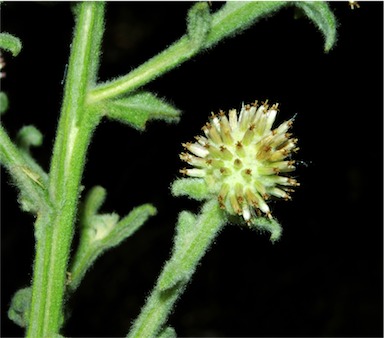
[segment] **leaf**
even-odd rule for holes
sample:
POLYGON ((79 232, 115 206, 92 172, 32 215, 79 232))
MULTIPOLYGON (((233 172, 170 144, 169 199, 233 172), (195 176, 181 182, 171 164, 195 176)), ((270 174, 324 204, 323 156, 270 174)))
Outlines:
POLYGON ((159 119, 168 122, 179 122, 180 111, 160 98, 149 92, 138 92, 127 97, 110 101, 107 101, 106 106, 107 111, 106 116, 112 119, 115 119, 128 124, 139 130, 144 130, 148 120, 159 119))
POLYGON ((311 2, 305 1, 295 1, 294 4, 303 10, 308 17, 314 23, 324 36, 325 42, 324 51, 329 52, 331 48, 335 45, 336 41, 336 30, 337 24, 336 19, 328 4, 322 1, 315 1, 311 2))
POLYGON ((211 27, 211 14, 210 16, 209 6, 207 2, 198 2, 190 9, 188 13, 187 21, 188 27, 187 25, 188 36, 190 40, 197 49, 203 46, 208 34, 211 27))
POLYGON ((83 213, 84 219, 83 221, 85 226, 90 226, 90 223, 92 219, 97 213, 104 202, 106 198, 106 191, 103 187, 99 186, 94 186, 88 193, 85 199, 85 202, 83 206, 83 213))
POLYGON ((15 323, 23 328, 27 326, 28 314, 30 308, 32 293, 31 287, 27 287, 19 290, 16 292, 12 299, 10 308, 8 312, 8 316, 10 320, 11 320, 15 323))
POLYGON ((41 146, 43 141, 43 136, 41 132, 35 127, 32 125, 27 125, 29 126, 25 126, 20 129, 17 135, 17 140, 16 140, 19 147, 23 149, 25 151, 29 152, 29 148, 32 146, 37 147, 37 146, 41 146))
POLYGON ((209 191, 206 183, 204 179, 198 178, 181 178, 183 179, 178 179, 174 181, 171 187, 172 193, 175 196, 187 196, 193 199, 200 201, 205 199, 209 197, 209 191))
MULTIPOLYGON (((43 141, 43 135, 37 128, 32 125, 28 125, 21 128, 18 133, 16 139, 16 144, 18 145, 19 149, 25 160, 28 165, 20 168, 30 179, 43 188, 48 186, 48 175, 35 160, 32 156, 30 152, 31 146, 36 147, 41 146, 43 141)), ((28 205, 28 197, 24 195, 20 202, 23 210, 27 211, 32 210, 28 205)), ((31 202, 35 202, 33 198, 31 202)))
POLYGON ((174 240, 174 250, 178 250, 183 249, 186 242, 188 242, 190 236, 193 236, 193 231, 195 230, 196 226, 197 219, 196 215, 190 212, 186 211, 182 211, 179 215, 177 226, 176 230, 177 230, 174 240))
POLYGON ((234 35, 241 32, 256 22, 257 20, 275 12, 282 7, 288 5, 289 1, 228 1, 223 7, 212 16, 212 28, 208 36, 206 47, 211 47, 223 39, 234 35))
POLYGON ((280 224, 274 219, 271 219, 263 217, 258 217, 251 220, 250 227, 262 231, 267 231, 271 233, 270 239, 273 243, 278 240, 280 239, 282 232, 282 228, 280 224))
POLYGON ((257 20, 273 13, 285 6, 294 5, 302 9, 305 13, 319 29, 323 33, 325 40, 325 51, 328 52, 334 45, 336 41, 336 20, 334 15, 325 1, 296 1, 292 2, 286 1, 229 1, 218 11, 212 15, 212 24, 210 32, 207 39, 207 43, 206 47, 210 47, 224 38, 237 34, 256 22, 257 20))
POLYGON ((176 331, 171 327, 167 327, 159 334, 158 338, 176 338, 177 336, 176 331))
POLYGON ((87 195, 84 203, 82 207, 82 212, 80 216, 80 242, 73 260, 71 268, 71 277, 69 283, 70 290, 73 291, 78 287, 86 272, 99 256, 107 250, 118 245, 138 230, 149 218, 157 213, 157 209, 150 204, 144 204, 133 209, 128 215, 121 219, 117 213, 101 214, 97 213, 105 200, 106 196, 106 190, 100 186, 95 186, 87 195))
POLYGON ((154 216, 157 212, 156 208, 149 204, 145 204, 135 208, 125 217, 118 222, 112 229, 108 236, 104 239, 102 245, 106 248, 110 248, 115 246, 119 244, 128 237, 138 230, 147 220, 150 216, 154 216))
POLYGON ((8 33, 0 33, 0 48, 11 52, 13 56, 17 56, 20 53, 22 46, 20 39, 8 33))
POLYGON ((4 92, 0 92, 0 115, 2 115, 8 109, 9 103, 7 95, 4 92))
MULTIPOLYGON (((116 225, 120 218, 118 214, 114 213, 106 214, 97 215, 93 216, 90 220, 89 228, 91 229, 90 234, 91 232, 90 241, 95 242, 105 239, 108 235, 109 236, 113 229, 116 225)), ((105 245, 105 249, 109 247, 108 245, 105 245)))
POLYGON ((100 186, 94 186, 87 195, 83 207, 81 219, 84 231, 81 235, 87 243, 98 242, 97 245, 103 248, 103 249, 110 248, 117 245, 126 238, 133 234, 149 217, 156 214, 156 208, 149 204, 145 204, 135 208, 126 216, 121 219, 116 213, 102 214, 97 213, 104 202, 106 197, 106 190, 100 186))

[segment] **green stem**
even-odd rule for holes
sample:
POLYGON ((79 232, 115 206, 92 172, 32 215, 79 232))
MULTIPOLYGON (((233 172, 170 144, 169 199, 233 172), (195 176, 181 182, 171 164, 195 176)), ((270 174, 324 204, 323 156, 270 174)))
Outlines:
POLYGON ((48 218, 50 222, 45 226, 41 236, 37 238, 32 289, 32 296, 27 337, 52 337, 59 332, 63 319, 63 314, 62 310, 68 259, 73 233, 73 227, 86 152, 93 129, 99 121, 97 117, 92 116, 91 111, 85 108, 85 98, 87 91, 92 84, 96 69, 95 62, 91 62, 92 57, 98 57, 101 34, 103 30, 104 4, 99 2, 84 2, 79 5, 75 31, 71 51, 63 104, 51 164, 49 193, 55 209, 48 218))
POLYGON ((88 101, 92 103, 111 98, 130 92, 142 86, 155 78, 172 69, 183 62, 189 59, 196 54, 196 50, 191 47, 188 37, 183 37, 167 49, 128 74, 113 81, 98 86, 89 93, 88 101))
POLYGON ((201 51, 211 47, 223 39, 236 33, 248 27, 258 19, 290 3, 286 1, 270 1, 240 2, 240 1, 235 4, 227 3, 223 9, 212 15, 212 25, 210 31, 204 44, 201 49, 196 49, 194 45, 194 41, 191 41, 188 35, 185 35, 168 48, 131 72, 126 75, 106 83, 100 84, 89 93, 88 102, 93 103, 107 99, 113 98, 135 90, 184 62, 188 60, 201 51))
POLYGON ((188 232, 179 234, 176 238, 175 245, 172 256, 164 267, 152 292, 141 312, 139 316, 136 320, 128 337, 154 337, 159 333, 166 321, 175 303, 184 290, 187 284, 191 278, 199 262, 212 243, 216 236, 225 224, 226 220, 221 209, 219 207, 217 201, 211 200, 204 205, 200 214, 188 232))

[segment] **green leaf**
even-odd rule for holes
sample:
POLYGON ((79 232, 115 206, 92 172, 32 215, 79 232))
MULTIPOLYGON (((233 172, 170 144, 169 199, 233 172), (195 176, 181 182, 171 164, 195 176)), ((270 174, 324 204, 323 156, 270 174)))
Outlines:
POLYGON ((337 24, 336 19, 328 4, 322 1, 315 1, 311 2, 307 1, 295 1, 295 5, 302 9, 308 17, 314 23, 324 36, 325 42, 324 50, 327 52, 335 45, 336 41, 336 30, 337 24))
POLYGON ((18 198, 22 210, 33 213, 36 213, 40 210, 48 208, 49 210, 51 203, 46 188, 48 177, 44 171, 34 161, 24 149, 18 148, 8 135, 0 123, 0 161, 7 169, 15 184, 19 188, 20 194, 18 198))
POLYGON ((156 208, 149 204, 145 204, 135 208, 125 217, 121 219, 111 231, 108 236, 103 239, 102 244, 105 248, 111 248, 118 245, 124 240, 135 232, 147 221, 150 216, 154 216, 157 212, 156 208))
POLYGON ((0 48, 11 52, 13 56, 17 56, 20 53, 22 46, 20 39, 8 33, 0 33, 0 48))
POLYGON ((43 141, 43 136, 39 130, 35 127, 33 125, 29 125, 21 128, 18 133, 17 138, 17 143, 19 147, 28 152, 31 146, 38 147, 36 146, 41 146, 43 141))
POLYGON ((144 130, 148 120, 157 119, 164 120, 167 122, 179 122, 180 111, 160 98, 149 92, 138 92, 127 97, 106 102, 106 116, 112 119, 115 119, 128 124, 137 129, 144 130))
POLYGON ((171 327, 167 327, 159 334, 158 338, 176 338, 177 336, 176 331, 171 327))
POLYGON ((206 183, 204 179, 198 178, 181 178, 183 179, 178 179, 174 181, 171 187, 172 193, 175 196, 188 196, 193 199, 200 201, 206 199, 210 196, 208 188, 206 183))
POLYGON ((208 36, 207 47, 211 47, 223 39, 234 35, 241 32, 256 22, 257 20, 275 12, 284 6, 289 5, 290 2, 286 1, 228 1, 222 8, 213 15, 212 28, 208 36))
POLYGON ((156 214, 156 208, 149 204, 144 204, 133 209, 128 215, 121 219, 117 213, 101 214, 97 213, 105 199, 106 195, 105 189, 99 186, 95 186, 88 194, 82 207, 82 212, 80 216, 81 225, 80 230, 80 242, 72 263, 69 287, 72 291, 76 289, 89 268, 102 253, 111 248, 116 246, 133 234, 152 216, 156 214))
POLYGON ((106 197, 106 191, 103 187, 99 186, 94 186, 88 193, 86 197, 83 207, 84 226, 90 226, 92 219, 97 213, 102 205, 105 201, 106 197))
MULTIPOLYGON (((29 178, 42 187, 48 187, 48 175, 35 160, 32 156, 30 152, 30 147, 33 146, 34 147, 41 146, 43 141, 43 135, 37 128, 32 125, 28 125, 21 128, 18 133, 16 138, 16 142, 18 146, 20 151, 24 157, 25 161, 28 163, 28 167, 19 168, 27 174, 29 178)), ((23 196, 20 200, 21 205, 23 210, 27 211, 32 210, 29 206, 30 202, 32 201, 28 201, 28 196, 23 196)), ((34 199, 31 200, 34 202, 34 199)))
POLYGON ((4 92, 0 92, 0 115, 2 115, 8 109, 9 103, 7 95, 4 92))
POLYGON ((271 233, 270 239, 273 243, 278 240, 280 239, 282 232, 282 228, 280 224, 274 219, 271 219, 263 217, 258 217, 251 220, 250 227, 261 231, 267 231, 271 233))
POLYGON ((334 46, 336 39, 336 20, 327 3, 322 1, 296 1, 292 2, 288 1, 229 1, 217 12, 213 15, 212 28, 208 36, 207 43, 207 47, 211 47, 224 38, 237 34, 256 22, 257 20, 273 13, 285 6, 294 5, 302 9, 309 18, 310 18, 323 34, 325 39, 325 51, 327 52, 334 46))
MULTIPOLYGON (((109 213, 111 214, 106 214, 96 215, 91 218, 90 223, 90 229, 89 233, 91 234, 89 237, 91 242, 96 242, 105 239, 116 225, 120 218, 118 214, 114 213, 109 213)), ((105 248, 109 247, 107 244, 105 248)))
POLYGON ((198 2, 190 9, 188 13, 187 21, 188 27, 187 25, 188 36, 190 40, 194 45, 198 49, 203 46, 208 34, 211 27, 211 17, 209 9, 209 6, 207 2, 198 2))
POLYGON ((8 312, 8 316, 10 320, 11 320, 15 323, 23 328, 27 326, 28 322, 28 315, 30 307, 32 294, 32 289, 29 287, 18 290, 12 299, 10 308, 8 312))
POLYGON ((197 220, 196 215, 190 212, 186 211, 182 211, 179 215, 177 226, 176 231, 177 229, 176 235, 174 240, 175 242, 175 250, 178 250, 184 247, 184 244, 188 241, 188 237, 192 234, 195 228, 197 220))

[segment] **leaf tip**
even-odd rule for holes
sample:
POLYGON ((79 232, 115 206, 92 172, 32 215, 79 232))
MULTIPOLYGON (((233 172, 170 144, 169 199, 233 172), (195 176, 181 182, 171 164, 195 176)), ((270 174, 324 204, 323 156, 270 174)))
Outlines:
POLYGON ((1 33, 0 36, 0 48, 1 48, 10 52, 14 57, 18 55, 20 52, 22 48, 22 44, 20 39, 8 33, 1 33))

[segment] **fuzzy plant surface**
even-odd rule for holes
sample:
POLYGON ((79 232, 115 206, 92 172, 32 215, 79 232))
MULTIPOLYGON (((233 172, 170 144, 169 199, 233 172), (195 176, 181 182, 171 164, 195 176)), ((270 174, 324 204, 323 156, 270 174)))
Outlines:
MULTIPOLYGON (((157 95, 145 89, 145 85, 197 55, 212 48, 222 40, 240 33, 261 19, 268 16, 287 6, 294 6, 307 16, 324 36, 324 49, 327 53, 336 41, 336 20, 326 2, 257 2, 228 2, 213 13, 208 2, 199 2, 191 6, 186 19, 186 32, 180 39, 129 73, 102 83, 98 82, 102 38, 105 26, 105 2, 81 2, 73 5, 75 22, 60 114, 48 172, 34 159, 32 148, 42 145, 43 136, 37 128, 31 125, 22 127, 14 141, 10 138, 4 126, 0 124, 0 160, 19 193, 18 201, 21 209, 34 215, 35 253, 31 286, 16 291, 8 313, 10 319, 25 329, 26 338, 60 337, 65 321, 66 300, 75 292, 89 269, 102 254, 119 244, 140 229, 149 218, 157 215, 156 207, 148 203, 137 206, 124 216, 113 213, 99 213, 106 198, 106 191, 102 186, 82 187, 82 179, 88 150, 95 130, 103 119, 119 121, 143 132, 150 120, 162 120, 168 123, 177 123, 181 111, 157 95), (71 246, 75 231, 79 232, 79 243, 72 253, 71 246)), ((256 102, 250 105, 243 105, 239 111, 234 110, 213 114, 196 141, 183 144, 186 149, 179 157, 190 166, 180 170, 185 177, 177 179, 172 185, 173 196, 187 196, 203 203, 199 213, 184 211, 179 213, 172 252, 141 312, 128 333, 128 337, 175 337, 177 332, 166 322, 177 300, 185 289, 206 251, 226 224, 237 224, 271 233, 271 241, 280 238, 281 227, 268 208, 268 198, 291 199, 290 194, 299 183, 288 174, 296 168, 291 154, 297 150, 297 141, 289 132, 293 119, 287 121, 278 126, 273 125, 279 106, 256 102)), ((22 51, 21 40, 3 31, 0 35, 0 48, 15 57, 22 51)), ((0 113, 6 112, 8 105, 7 94, 0 92, 0 113)))

